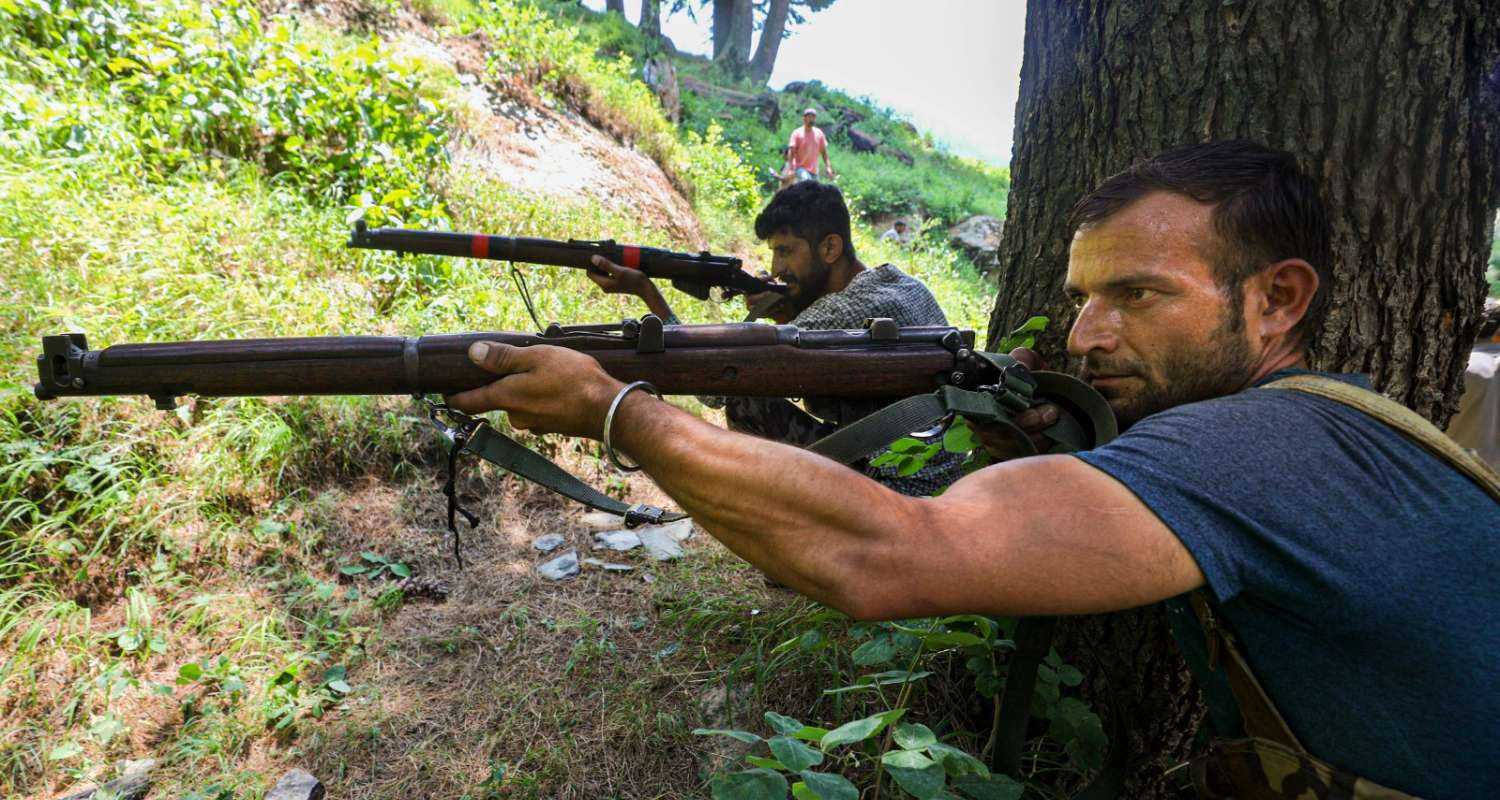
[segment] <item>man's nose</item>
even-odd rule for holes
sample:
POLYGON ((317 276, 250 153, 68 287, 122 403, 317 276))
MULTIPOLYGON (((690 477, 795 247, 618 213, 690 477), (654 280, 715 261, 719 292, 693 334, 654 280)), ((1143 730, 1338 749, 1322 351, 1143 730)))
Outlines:
POLYGON ((1098 351, 1106 353, 1114 352, 1118 344, 1117 322, 1113 315, 1093 302, 1086 302, 1080 310, 1069 333, 1068 342, 1068 351, 1071 356, 1081 358, 1092 352, 1098 351))

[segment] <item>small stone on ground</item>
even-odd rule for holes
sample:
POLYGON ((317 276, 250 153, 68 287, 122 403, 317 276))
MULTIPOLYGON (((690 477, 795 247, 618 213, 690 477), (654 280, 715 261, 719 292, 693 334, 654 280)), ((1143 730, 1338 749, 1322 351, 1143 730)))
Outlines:
POLYGON ((622 572, 633 570, 633 566, 626 564, 611 562, 607 562, 597 558, 590 557, 583 559, 582 563, 609 571, 622 572))
POLYGON ((640 541, 654 560, 662 561, 680 558, 684 553, 680 543, 692 537, 694 529, 690 518, 658 526, 644 526, 637 531, 640 541))
POLYGON ((325 795, 325 788, 317 778, 303 769, 297 768, 286 773, 266 796, 264 800, 322 800, 325 795))
POLYGON ((536 567, 537 572, 544 578, 556 581, 569 579, 578 575, 580 571, 580 564, 576 550, 569 550, 559 556, 541 564, 536 567))
POLYGON ((597 549, 605 548, 619 552, 625 552, 640 546, 642 541, 639 535, 634 531, 621 529, 595 533, 593 547, 597 549))
POLYGON ((561 546, 565 541, 564 537, 560 534, 547 534, 537 538, 532 542, 532 546, 536 549, 542 552, 549 552, 561 546))

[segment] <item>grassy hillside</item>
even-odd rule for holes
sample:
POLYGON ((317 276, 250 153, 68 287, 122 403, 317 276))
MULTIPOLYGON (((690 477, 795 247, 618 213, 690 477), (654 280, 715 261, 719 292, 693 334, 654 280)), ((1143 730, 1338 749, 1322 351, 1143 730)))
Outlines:
MULTIPOLYGON (((935 225, 946 227, 978 213, 1004 218, 1009 184, 1008 170, 948 153, 907 121, 868 98, 856 98, 822 84, 811 75, 800 90, 774 93, 781 112, 779 124, 769 129, 754 109, 738 108, 716 99, 682 91, 683 127, 702 133, 716 125, 758 177, 781 167, 780 151, 801 121, 800 112, 809 106, 819 109, 819 126, 832 132, 842 117, 857 119, 856 128, 912 158, 911 165, 886 152, 855 153, 846 134, 835 132, 830 138, 830 155, 839 174, 838 184, 852 199, 856 211, 865 217, 886 219, 897 214, 932 218, 935 225)), ((546 7, 561 18, 579 26, 585 40, 604 55, 626 55, 637 65, 658 48, 620 16, 596 13, 567 0, 557 0, 546 7)), ((710 83, 749 92, 761 92, 765 89, 734 80, 703 58, 681 57, 673 59, 680 75, 689 75, 710 83)))
MULTIPOLYGON (((530 538, 554 530, 587 537, 570 508, 535 489, 474 466, 461 484, 486 520, 467 539, 472 565, 454 574, 439 532, 441 452, 406 399, 199 400, 165 415, 138 398, 36 402, 32 362, 41 334, 83 330, 93 345, 188 338, 531 329, 508 275, 487 263, 354 252, 342 248, 350 219, 556 237, 601 238, 760 255, 748 223, 761 198, 752 170, 716 127, 671 126, 626 61, 600 58, 576 31, 521 0, 344 3, 323 16, 280 14, 267 4, 186 0, 0 1, 0 228, 6 259, 0 302, 0 796, 50 797, 79 782, 110 778, 120 758, 159 758, 158 797, 259 798, 286 767, 306 763, 341 797, 700 797, 721 745, 690 734, 699 725, 764 729, 767 709, 830 727, 869 713, 907 713, 954 747, 980 753, 989 725, 970 683, 865 678, 878 670, 983 675, 982 694, 997 692, 1004 631, 965 640, 936 620, 919 629, 858 625, 772 589, 718 546, 699 542, 688 562, 655 568, 655 584, 590 573, 563 588, 536 581, 530 538), (691 200, 708 241, 693 241, 601 204, 519 192, 496 174, 457 166, 452 153, 481 132, 468 97, 475 84, 586 118, 655 158, 691 200), (451 599, 437 604, 350 569, 379 559, 452 583, 451 599), (480 73, 462 73, 429 45, 481 51, 480 73)), ((989 302, 983 283, 946 248, 888 249, 861 226, 855 241, 874 260, 898 260, 931 285, 954 322, 978 327, 989 302)), ((1064 688, 1078 680, 1058 663, 1041 699, 1056 736, 1036 745, 1038 775, 1075 772, 1097 745, 1097 720, 1068 702, 1064 688)), ((536 269, 527 274, 541 317, 569 322, 616 320, 639 309, 598 292, 576 271, 536 269)), ((529 440, 615 494, 659 500, 648 483, 604 471, 591 444, 529 440)), ((877 774, 880 748, 831 753, 826 768, 867 784, 877 774)), ((675 297, 687 318, 710 322, 736 311, 675 297)))

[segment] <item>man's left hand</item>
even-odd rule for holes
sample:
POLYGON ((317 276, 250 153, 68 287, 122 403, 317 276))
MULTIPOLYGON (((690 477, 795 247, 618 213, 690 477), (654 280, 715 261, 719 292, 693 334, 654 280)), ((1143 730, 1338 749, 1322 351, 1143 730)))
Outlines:
POLYGON ((505 410, 512 428, 600 439, 608 406, 623 385, 606 373, 593 357, 567 348, 545 345, 520 347, 493 342, 477 342, 469 348, 469 357, 474 363, 501 377, 486 386, 449 396, 445 400, 454 408, 467 413, 481 413, 494 410, 505 410))

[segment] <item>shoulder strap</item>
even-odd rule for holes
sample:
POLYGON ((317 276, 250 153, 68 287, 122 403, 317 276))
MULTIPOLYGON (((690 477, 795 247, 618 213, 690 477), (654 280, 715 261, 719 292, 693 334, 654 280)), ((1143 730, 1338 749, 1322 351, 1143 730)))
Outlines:
POLYGON ((1393 428, 1475 482, 1500 503, 1500 475, 1475 455, 1461 447, 1427 420, 1408 408, 1375 392, 1327 377, 1316 375, 1294 375, 1277 380, 1260 388, 1293 390, 1337 401, 1362 412, 1393 428))
POLYGON ((1209 669, 1213 670, 1223 663, 1229 685, 1238 707, 1246 735, 1271 740, 1302 753, 1307 752, 1260 683, 1255 677, 1233 634, 1218 618, 1206 589, 1198 589, 1189 595, 1191 607, 1202 628, 1207 644, 1209 669))

